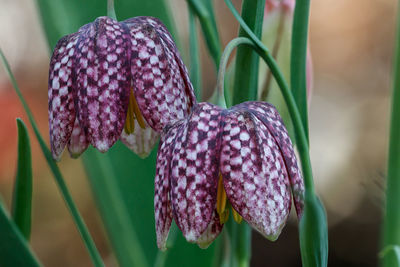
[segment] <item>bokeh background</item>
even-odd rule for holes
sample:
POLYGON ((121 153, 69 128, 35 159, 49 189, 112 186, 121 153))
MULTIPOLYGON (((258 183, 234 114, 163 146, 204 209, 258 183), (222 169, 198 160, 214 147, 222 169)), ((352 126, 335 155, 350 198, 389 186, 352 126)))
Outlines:
MULTIPOLYGON (((310 128, 311 152, 316 188, 327 209, 329 225, 330 266, 377 266, 386 163, 390 104, 392 57, 397 5, 395 0, 325 0, 321 1, 311 1, 310 40, 314 69, 314 86, 310 108, 310 128)), ((0 0, 0 46, 9 60, 21 88, 39 124, 42 133, 48 141, 47 105, 47 82, 49 53, 34 0, 0 0)), ((90 266, 90 260, 55 184, 35 139, 31 137, 33 154, 34 194, 32 236, 31 242, 33 249, 45 266, 90 266)), ((9 208, 16 165, 17 132, 15 118, 20 117, 28 121, 2 67, 0 70, 0 194, 9 208)), ((104 229, 94 203, 81 161, 64 156, 60 167, 83 216, 107 265, 116 266, 104 229)), ((277 242, 268 242, 257 233, 253 233, 252 266, 301 266, 297 232, 296 220, 290 220, 277 242)), ((182 54, 187 59, 188 49, 187 5, 184 0, 169 1, 183 49, 182 54)), ((237 35, 238 24, 222 1, 215 0, 215 6, 220 33, 224 44, 237 35)), ((214 68, 200 37, 204 95, 211 95, 215 82, 214 68)), ((240 7, 240 1, 234 1, 235 5, 240 7)))

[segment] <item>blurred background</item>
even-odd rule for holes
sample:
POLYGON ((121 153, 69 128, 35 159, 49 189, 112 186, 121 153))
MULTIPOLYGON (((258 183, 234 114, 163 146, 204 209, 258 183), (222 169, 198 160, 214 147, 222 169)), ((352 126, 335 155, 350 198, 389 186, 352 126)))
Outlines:
MULTIPOLYGON (((311 152, 315 183, 319 194, 327 210, 329 226, 330 266, 376 266, 385 179, 391 84, 392 54, 394 43, 395 19, 397 9, 395 0, 325 0, 311 1, 310 40, 314 70, 314 87, 309 111, 311 152)), ((47 45, 34 1, 28 0, 0 0, 0 46, 8 59, 44 136, 48 141, 47 94, 47 80, 50 49, 47 45)), ((31 137, 33 154, 34 192, 32 236, 31 242, 33 249, 45 266, 90 266, 90 260, 61 197, 35 139, 31 137)), ((27 122, 26 117, 4 71, 0 69, 0 193, 9 208, 15 172, 17 140, 16 118, 21 117, 27 122)), ((116 261, 112 254, 80 160, 73 160, 64 154, 60 167, 83 216, 107 265, 115 267, 116 261)), ((296 220, 291 220, 277 241, 273 243, 253 233, 252 266, 301 266, 296 220)), ((238 24, 222 1, 214 1, 219 28, 223 45, 237 35, 238 24)), ((187 6, 183 0, 169 1, 183 50, 183 58, 187 58, 188 46, 187 6)), ((214 68, 200 36, 204 96, 210 96, 215 84, 214 68)), ((233 1, 239 9, 241 1, 233 1)))

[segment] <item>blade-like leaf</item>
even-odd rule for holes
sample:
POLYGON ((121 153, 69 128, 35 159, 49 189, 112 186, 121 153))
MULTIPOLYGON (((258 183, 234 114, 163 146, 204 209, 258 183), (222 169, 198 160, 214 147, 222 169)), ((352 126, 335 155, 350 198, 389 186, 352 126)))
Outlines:
POLYGON ((26 126, 22 120, 18 118, 17 120, 18 132, 18 161, 16 178, 14 186, 12 209, 13 220, 18 227, 24 237, 28 240, 30 239, 31 225, 31 217, 32 195, 32 165, 30 141, 26 126))
POLYGON ((196 97, 201 102, 202 89, 201 91, 201 68, 199 54, 199 45, 197 35, 196 23, 193 10, 189 5, 188 11, 189 15, 189 41, 190 63, 190 76, 194 89, 196 97))
POLYGON ((323 267, 327 266, 328 256, 328 236, 326 214, 324 207, 318 197, 313 194, 306 193, 305 200, 305 207, 299 226, 300 244, 303 267, 323 267))
MULTIPOLYGON (((400 211, 399 207, 400 199, 400 6, 398 6, 397 17, 396 43, 395 50, 393 80, 391 116, 388 161, 387 177, 386 182, 386 201, 384 214, 383 233, 383 246, 385 247, 395 246, 400 247, 400 211)), ((395 253, 388 253, 383 256, 382 266, 387 267, 395 266, 398 262, 398 258, 395 253)))
POLYGON ((306 136, 308 141, 308 107, 307 100, 306 67, 307 44, 308 34, 308 23, 310 0, 305 0, 303 1, 296 1, 293 21, 291 45, 290 75, 291 77, 290 81, 292 92, 299 110, 306 136))
POLYGON ((17 227, 9 217, 1 202, 0 203, 0 266, 10 267, 14 266, 35 267, 40 265, 32 251, 31 251, 27 242, 20 232, 17 227))

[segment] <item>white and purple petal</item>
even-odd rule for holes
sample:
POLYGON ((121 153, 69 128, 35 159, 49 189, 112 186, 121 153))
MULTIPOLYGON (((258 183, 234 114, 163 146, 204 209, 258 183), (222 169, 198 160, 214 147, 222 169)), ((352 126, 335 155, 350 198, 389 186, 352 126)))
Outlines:
POLYGON ((68 143, 68 150, 72 158, 76 158, 80 156, 87 148, 89 144, 88 140, 83 130, 79 124, 78 120, 76 117, 73 130, 70 139, 68 143))
POLYGON ((157 156, 155 183, 155 195, 154 199, 155 219, 155 224, 158 249, 165 250, 166 248, 166 243, 169 231, 172 221, 172 210, 170 196, 170 177, 171 155, 174 143, 175 143, 177 133, 181 124, 177 124, 172 127, 164 129, 163 133, 162 133, 157 156))
POLYGON ((130 66, 130 38, 129 31, 126 26, 108 17, 99 17, 91 24, 85 26, 80 29, 80 36, 77 46, 76 66, 77 78, 77 97, 76 104, 79 122, 90 143, 99 150, 103 152, 107 151, 120 137, 125 122, 131 85, 130 66))
POLYGON ((127 134, 124 129, 120 138, 123 143, 136 154, 142 158, 144 158, 148 156, 152 150, 158 139, 160 135, 147 125, 144 129, 142 129, 136 119, 134 122, 134 132, 130 134, 127 134))
POLYGON ((212 220, 216 205, 217 186, 219 173, 220 128, 221 112, 221 108, 207 103, 200 103, 194 107, 190 116, 179 129, 172 152, 171 169, 171 198, 173 209, 173 213, 175 221, 185 237, 190 242, 196 242, 206 230, 212 220))
POLYGON ((293 195, 296 211, 299 218, 300 218, 304 207, 304 183, 291 140, 280 115, 274 106, 265 102, 254 101, 242 103, 234 107, 234 108, 251 111, 257 118, 263 122, 273 136, 281 151, 289 177, 293 195))
POLYGON ((72 132, 76 115, 74 104, 74 75, 73 71, 74 65, 75 47, 78 35, 76 34, 72 34, 64 37, 59 40, 55 48, 50 61, 50 65, 48 87, 48 105, 49 119, 50 141, 52 154, 54 159, 59 160, 70 137, 72 132))
POLYGON ((187 71, 181 60, 171 37, 162 32, 145 18, 141 17, 127 20, 123 22, 130 28, 132 46, 131 57, 131 70, 133 82, 134 94, 142 114, 149 126, 159 132, 169 123, 185 118, 190 113, 191 107, 195 104, 195 99, 192 86, 188 78, 187 71))
POLYGON ((279 235, 288 217, 290 208, 291 200, 289 181, 281 153, 273 137, 264 124, 249 112, 232 110, 225 111, 220 161, 225 190, 228 198, 233 208, 255 229, 271 240, 275 240, 279 235))
POLYGON ((203 233, 197 240, 196 242, 200 248, 205 249, 216 239, 222 230, 223 226, 220 222, 219 216, 216 210, 215 209, 211 220, 206 230, 203 233))

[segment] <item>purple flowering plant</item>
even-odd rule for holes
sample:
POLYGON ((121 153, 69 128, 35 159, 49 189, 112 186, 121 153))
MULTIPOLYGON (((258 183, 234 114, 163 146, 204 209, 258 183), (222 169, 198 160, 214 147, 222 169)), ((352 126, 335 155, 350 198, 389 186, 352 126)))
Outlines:
MULTIPOLYGON (((293 202, 299 226, 301 260, 304 266, 327 266, 327 228, 324 208, 315 193, 308 147, 307 89, 311 81, 307 43, 309 1, 243 1, 241 16, 229 0, 224 1, 240 25, 239 37, 231 40, 222 51, 211 1, 188 0, 191 56, 190 76, 170 31, 159 18, 147 16, 139 16, 120 21, 116 19, 113 1, 108 0, 107 16, 101 16, 60 38, 52 51, 49 67, 48 102, 50 150, 41 136, 27 105, 13 79, 13 84, 20 97, 52 172, 95 266, 103 266, 104 262, 69 192, 56 162, 60 161, 66 147, 71 157, 77 158, 88 149, 83 158, 91 181, 98 205, 119 264, 123 266, 148 266, 151 261, 158 266, 165 266, 165 250, 174 250, 174 224, 188 242, 197 244, 201 248, 208 248, 215 240, 215 254, 224 254, 216 260, 218 266, 250 266, 250 254, 251 228, 272 242, 277 239, 287 223, 293 202), (274 56, 261 40, 264 11, 266 16, 280 5, 287 16, 293 16, 290 88, 274 56), (200 82, 196 26, 197 19, 200 23, 208 51, 215 64, 217 75, 216 98, 210 103, 199 98, 200 82), (283 96, 295 134, 292 141, 285 124, 274 103, 261 102, 258 83, 259 59, 265 61, 283 96), (154 215, 150 218, 142 218, 153 232, 146 232, 147 247, 158 248, 157 257, 143 256, 148 253, 136 239, 136 231, 143 231, 127 218, 131 215, 128 210, 137 208, 141 203, 126 200, 127 192, 134 194, 141 191, 154 193, 154 198, 142 200, 154 203, 154 215), (127 164, 135 165, 135 170, 121 174, 139 179, 137 173, 145 173, 153 178, 152 187, 139 188, 118 184, 120 177, 106 168, 118 161, 127 162, 111 150, 119 152, 118 139, 140 158, 136 158, 127 164), (224 79, 230 55, 236 49, 233 87, 224 79), (100 156, 90 146, 105 154, 100 156), (157 156, 151 156, 153 150, 157 150, 157 156)), ((40 265, 32 255, 33 266, 40 265)), ((133 1, 138 8, 141 1, 133 1)), ((18 226, 27 226, 23 220, 18 226)))

